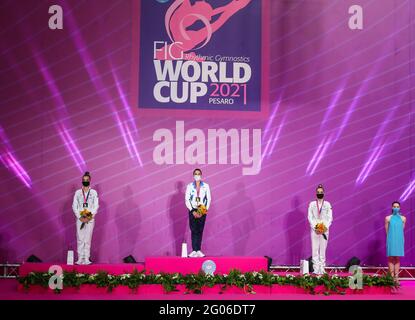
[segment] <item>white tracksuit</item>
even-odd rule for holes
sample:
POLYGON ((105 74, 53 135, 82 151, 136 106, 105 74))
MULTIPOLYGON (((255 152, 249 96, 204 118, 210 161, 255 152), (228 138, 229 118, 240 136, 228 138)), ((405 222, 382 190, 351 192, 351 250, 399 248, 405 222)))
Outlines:
MULTIPOLYGON (((84 201, 84 197, 81 188, 75 192, 72 208, 75 215, 77 219, 76 225, 77 235, 77 243, 78 261, 84 260, 89 261, 92 236, 95 220, 95 216, 97 213, 99 206, 98 196, 97 192, 93 189, 88 189, 90 190, 87 202, 88 206, 87 209, 93 214, 93 219, 84 225, 81 231, 82 222, 78 219, 80 219, 80 212, 85 208, 83 207, 84 201)), ((85 198, 87 196, 88 190, 85 194, 85 198)))
MULTIPOLYGON (((197 191, 196 184, 197 183, 193 182, 188 184, 186 188, 185 199, 185 204, 189 211, 193 209, 193 208, 197 208, 198 204, 196 200, 197 196, 197 191)), ((208 211, 211 203, 211 194, 209 185, 205 182, 201 182, 200 187, 199 195, 200 199, 200 202, 205 205, 205 206, 208 211)))
POLYGON ((329 228, 332 223, 333 218, 332 215, 332 209, 331 204, 327 201, 315 200, 310 202, 308 209, 308 220, 310 225, 311 231, 312 253, 312 257, 314 273, 323 274, 326 263, 326 251, 327 245, 329 238, 329 228), (314 229, 317 223, 320 223, 323 222, 327 228, 326 236, 328 237, 326 241, 323 236, 316 233, 314 229), (317 202, 315 201, 319 201, 318 205, 319 209, 322 205, 321 213, 320 217, 318 213, 317 202))

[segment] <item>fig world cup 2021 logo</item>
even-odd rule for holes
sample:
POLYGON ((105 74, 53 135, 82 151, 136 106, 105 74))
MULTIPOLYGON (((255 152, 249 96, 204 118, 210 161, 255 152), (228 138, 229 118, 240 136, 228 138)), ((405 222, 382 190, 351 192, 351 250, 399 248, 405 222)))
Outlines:
POLYGON ((152 1, 141 1, 140 16, 139 79, 139 108, 151 109, 249 111, 261 111, 262 51, 262 1, 242 0, 170 0, 154 0, 152 1))

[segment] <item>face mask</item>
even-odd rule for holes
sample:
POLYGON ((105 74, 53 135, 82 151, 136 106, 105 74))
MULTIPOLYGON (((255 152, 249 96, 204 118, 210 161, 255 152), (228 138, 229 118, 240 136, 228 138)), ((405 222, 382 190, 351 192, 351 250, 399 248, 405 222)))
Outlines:
POLYGON ((319 199, 323 199, 324 195, 325 194, 316 194, 317 198, 319 199))
POLYGON ((201 176, 199 175, 194 175, 194 180, 196 181, 200 181, 201 180, 201 176))
POLYGON ((398 214, 400 210, 400 208, 393 208, 393 214, 398 214))
POLYGON ((88 186, 90 185, 90 182, 88 181, 82 181, 83 186, 87 187, 88 186))

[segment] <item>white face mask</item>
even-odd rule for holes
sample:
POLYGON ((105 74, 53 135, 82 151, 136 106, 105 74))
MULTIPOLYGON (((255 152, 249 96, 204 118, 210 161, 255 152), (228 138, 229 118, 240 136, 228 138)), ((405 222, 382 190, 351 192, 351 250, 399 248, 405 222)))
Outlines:
POLYGON ((196 181, 200 181, 201 180, 201 176, 199 175, 194 175, 194 180, 196 181))

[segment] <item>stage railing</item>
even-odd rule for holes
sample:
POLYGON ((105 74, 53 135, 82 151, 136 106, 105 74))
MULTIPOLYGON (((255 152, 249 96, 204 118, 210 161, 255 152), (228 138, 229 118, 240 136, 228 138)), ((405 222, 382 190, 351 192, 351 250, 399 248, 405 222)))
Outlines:
MULTIPOLYGON (((19 270, 20 264, 15 263, 11 264, 6 262, 5 264, 0 264, 0 278, 17 278, 19 275, 19 270)), ((300 266, 279 265, 274 265, 270 267, 271 271, 277 272, 294 273, 300 273, 300 266)), ((415 280, 415 267, 401 267, 399 275, 399 280, 415 280)), ((369 273, 381 275, 386 274, 388 269, 387 267, 377 266, 379 267, 369 266, 361 266, 365 273, 369 273)), ((326 271, 330 274, 346 273, 347 271, 345 267, 335 266, 326 266, 326 271)))
MULTIPOLYGON (((401 266, 399 274, 399 280, 415 280, 415 267, 407 267, 401 266)), ((300 266, 279 265, 274 265, 270 267, 271 271, 277 272, 294 273, 300 273, 300 266)), ((364 272, 364 273, 368 273, 382 275, 386 274, 388 270, 388 267, 378 266, 379 267, 373 266, 361 266, 364 272)), ((346 267, 336 266, 327 266, 325 271, 329 274, 347 273, 346 267)))
POLYGON ((17 278, 19 274, 19 268, 20 264, 11 264, 7 263, 5 264, 0 264, 0 268, 1 272, 0 274, 0 278, 17 278))

